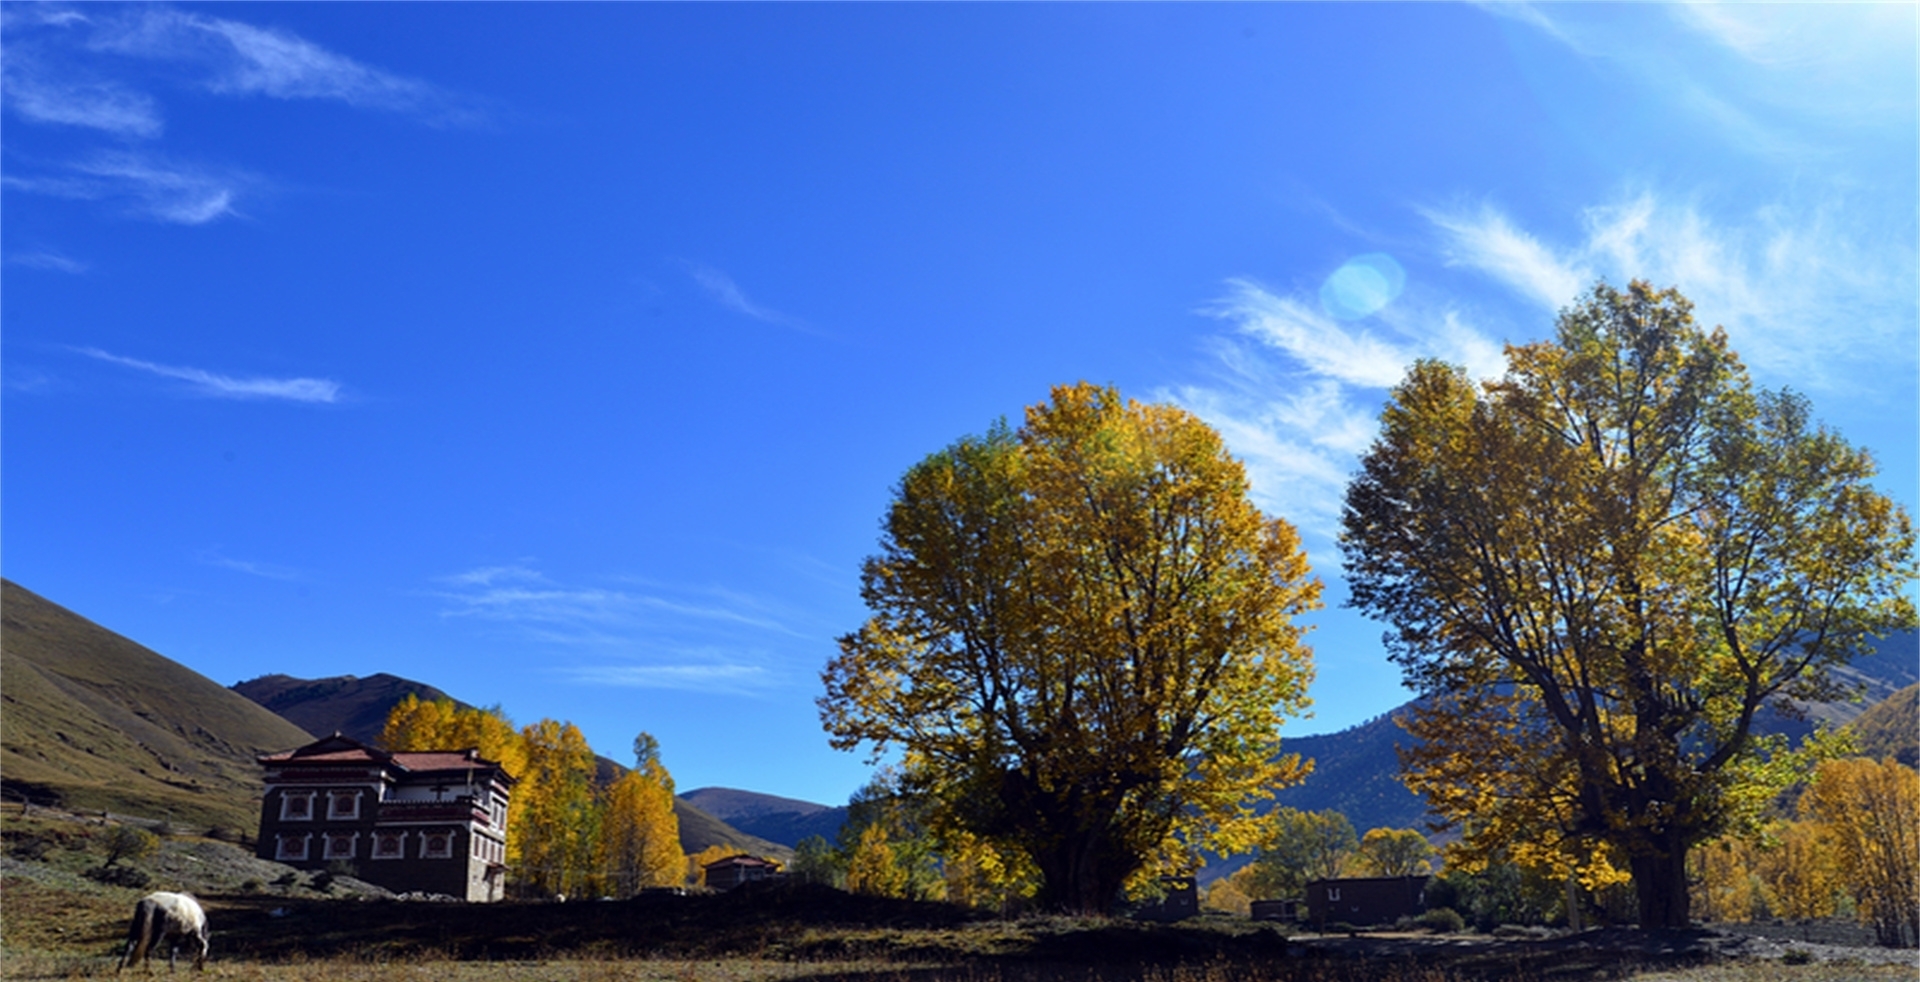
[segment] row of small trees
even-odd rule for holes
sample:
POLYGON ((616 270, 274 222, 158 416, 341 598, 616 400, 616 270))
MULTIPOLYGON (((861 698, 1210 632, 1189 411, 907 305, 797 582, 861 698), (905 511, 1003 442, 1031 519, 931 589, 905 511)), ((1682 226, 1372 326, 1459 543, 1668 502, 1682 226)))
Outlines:
POLYGON ((1877 763, 1863 757, 1822 762, 1812 783, 1798 801, 1797 818, 1773 821, 1760 837, 1729 837, 1699 850, 1693 858, 1694 906, 1701 919, 1739 922, 1762 916, 1802 919, 1834 916, 1851 910, 1874 929, 1881 944, 1912 946, 1920 941, 1920 773, 1890 759, 1877 763))
POLYGON ((546 719, 517 730, 500 709, 464 709, 447 700, 424 701, 410 695, 391 710, 379 743, 388 750, 428 750, 471 747, 518 778, 509 806, 507 856, 515 890, 531 895, 571 894, 629 896, 647 887, 680 885, 687 876, 688 863, 680 845, 673 780, 661 761, 657 740, 643 732, 633 741, 634 767, 603 786, 596 781, 597 759, 580 730, 573 723, 546 719))

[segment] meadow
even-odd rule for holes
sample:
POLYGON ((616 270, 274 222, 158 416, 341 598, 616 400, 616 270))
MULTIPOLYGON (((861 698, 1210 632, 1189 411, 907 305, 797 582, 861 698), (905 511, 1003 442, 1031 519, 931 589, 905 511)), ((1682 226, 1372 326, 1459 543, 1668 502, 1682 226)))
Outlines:
POLYGON ((855 896, 822 887, 791 885, 732 893, 564 903, 454 904, 387 900, 348 877, 289 876, 229 841, 182 834, 168 835, 153 855, 116 864, 132 873, 103 878, 100 844, 114 825, 40 810, 28 816, 11 807, 0 813, 0 979, 88 979, 113 973, 132 903, 150 888, 186 889, 202 897, 214 928, 208 978, 286 982, 413 980, 442 982, 775 982, 804 979, 831 982, 1437 982, 1638 979, 1648 982, 1837 982, 1841 980, 1920 979, 1913 952, 1803 945, 1804 959, 1780 957, 1796 948, 1713 931, 1666 937, 1616 929, 1565 937, 1506 938, 1385 932, 1323 938, 1216 913, 1172 925, 1058 916, 989 917, 943 904, 855 896))

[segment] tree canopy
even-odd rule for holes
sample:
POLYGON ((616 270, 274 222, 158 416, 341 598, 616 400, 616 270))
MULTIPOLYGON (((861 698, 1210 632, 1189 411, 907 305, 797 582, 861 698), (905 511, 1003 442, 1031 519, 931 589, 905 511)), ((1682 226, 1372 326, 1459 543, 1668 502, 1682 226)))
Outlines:
POLYGON ((1342 541, 1354 605, 1391 623, 1390 653, 1424 697, 1405 723, 1423 744, 1402 756, 1410 785, 1463 828, 1459 860, 1505 855, 1605 879, 1618 865, 1631 873, 1643 926, 1685 926, 1689 915, 1684 865, 1688 849, 1751 817, 1784 774, 1780 742, 1755 739, 1751 724, 1763 706, 1836 694, 1829 669, 1867 650, 1874 637, 1911 624, 1912 530, 1906 512, 1872 487, 1873 458, 1813 421, 1807 400, 1791 392, 1756 391, 1722 331, 1699 329, 1684 296, 1637 281, 1621 292, 1602 283, 1559 315, 1555 340, 1508 348, 1505 377, 1475 385, 1459 367, 1421 361, 1390 395, 1380 434, 1347 492, 1342 541))
POLYGON ((1292 616, 1316 607, 1319 590, 1291 525, 1263 515, 1248 501, 1245 473, 1212 429, 1182 409, 1123 400, 1115 390, 1083 384, 1055 387, 1050 401, 1030 407, 1017 432, 1002 424, 931 455, 905 474, 885 519, 880 553, 863 564, 862 594, 874 617, 840 641, 840 652, 823 673, 822 719, 836 747, 903 748, 904 781, 934 799, 935 822, 1031 860, 1041 877, 1040 903, 1055 908, 1104 910, 1142 870, 1190 863, 1196 846, 1238 851, 1259 841, 1261 823, 1249 804, 1304 773, 1297 756, 1280 756, 1279 724, 1304 706, 1312 660, 1292 616))

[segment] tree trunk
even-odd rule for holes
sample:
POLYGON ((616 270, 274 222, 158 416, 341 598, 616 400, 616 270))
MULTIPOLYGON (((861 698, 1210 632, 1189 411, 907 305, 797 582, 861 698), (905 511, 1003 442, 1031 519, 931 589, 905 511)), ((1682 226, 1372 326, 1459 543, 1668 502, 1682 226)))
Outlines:
POLYGON ((1032 856, 1042 875, 1042 882, 1036 899, 1043 909, 1085 915, 1103 915, 1109 913, 1120 898, 1126 880, 1140 863, 1140 858, 1124 855, 1106 835, 1090 830, 1061 837, 1045 854, 1032 856))
POLYGON ((1662 836, 1660 841, 1643 841, 1635 851, 1629 865, 1637 900, 1640 926, 1644 930, 1683 929, 1690 925, 1690 901, 1686 871, 1687 846, 1678 841, 1678 836, 1662 836))

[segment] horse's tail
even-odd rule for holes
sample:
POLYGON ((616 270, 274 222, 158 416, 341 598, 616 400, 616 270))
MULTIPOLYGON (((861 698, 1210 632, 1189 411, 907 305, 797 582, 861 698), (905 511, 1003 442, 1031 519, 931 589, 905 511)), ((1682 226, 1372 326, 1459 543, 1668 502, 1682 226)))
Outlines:
POLYGON ((147 957, 153 937, 158 906, 150 897, 138 901, 129 927, 126 953, 119 967, 121 970, 147 957))

